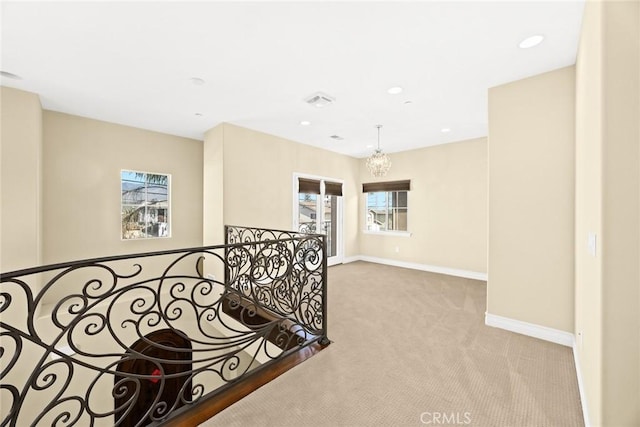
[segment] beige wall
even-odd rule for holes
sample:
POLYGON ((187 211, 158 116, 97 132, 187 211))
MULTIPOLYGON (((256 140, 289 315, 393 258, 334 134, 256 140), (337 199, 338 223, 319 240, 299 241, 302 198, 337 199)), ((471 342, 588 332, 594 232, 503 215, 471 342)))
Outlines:
MULTIPOLYGON (((224 125, 219 125, 205 133, 203 145, 203 242, 205 246, 224 244, 225 240, 224 231, 224 148, 224 125)), ((205 275, 211 275, 220 281, 224 275, 224 267, 221 263, 213 262, 206 258, 204 267, 205 275)))
MULTIPOLYGON (((358 200, 358 159, 287 140, 279 137, 228 124, 223 124, 208 132, 205 141, 205 152, 223 152, 223 196, 223 224, 242 225, 290 230, 293 224, 293 173, 299 173, 344 180, 343 192, 344 210, 344 236, 345 256, 353 256, 359 254, 358 241, 358 216, 357 212, 358 200), (223 148, 217 147, 221 134, 223 139, 223 148)), ((204 166, 205 176, 212 176, 214 168, 220 168, 219 159, 215 159, 215 154, 206 157, 204 166)), ((205 210, 215 209, 210 200, 205 206, 205 210)), ((214 184, 210 187, 212 192, 219 191, 218 185, 214 184)), ((209 194, 204 198, 216 197, 209 194)))
POLYGON ((224 125, 219 125, 205 133, 203 149, 203 245, 215 245, 224 243, 224 167, 224 125))
POLYGON ((42 232, 41 197, 42 178, 41 171, 42 149, 42 112, 39 97, 35 94, 1 86, 0 99, 1 116, 0 153, 1 162, 0 177, 0 245, 0 271, 6 272, 18 269, 32 267, 41 263, 41 236, 42 232))
MULTIPOLYGON (((430 211, 424 221, 419 220, 422 209, 416 207, 412 238, 360 236, 364 207, 360 184, 370 179, 361 176, 363 161, 228 124, 219 125, 206 134, 204 143, 69 115, 46 111, 44 115, 44 163, 41 170, 45 180, 42 210, 44 217, 43 262, 48 263, 92 257, 223 242, 222 225, 228 223, 290 229, 292 225, 292 181, 294 172, 344 180, 345 257, 360 255, 360 238, 370 247, 371 240, 385 241, 378 249, 370 248, 362 254, 484 273, 486 269, 486 213, 484 207, 486 152, 484 140, 472 141, 394 155, 395 171, 412 170, 414 206, 424 205, 430 211), (119 217, 111 214, 111 206, 119 206, 119 173, 121 169, 172 173, 172 238, 121 242, 119 235, 119 217), (422 162, 412 162, 417 152, 433 165, 423 174, 422 162), (401 249, 399 254, 388 250, 397 246, 401 249), (263 168, 265 158, 270 160, 269 168, 263 168), (475 185, 472 189, 465 189, 464 183, 475 185), (427 193, 422 191, 426 186, 432 189, 427 193), (460 241, 465 250, 458 249, 460 241)), ((40 261, 30 260, 24 266, 38 265, 40 261)))
POLYGON ((44 241, 43 262, 49 263, 112 255, 197 246, 202 245, 202 186, 203 178, 202 159, 203 149, 202 142, 45 110, 44 117, 43 213, 44 241), (122 169, 171 174, 171 238, 160 239, 120 240, 120 173, 122 169))
POLYGON ((489 275, 487 305, 488 313, 569 332, 573 332, 574 320, 573 308, 574 220, 574 127, 575 71, 572 66, 489 89, 489 275))
POLYGON ((358 212, 361 254, 365 256, 485 274, 487 270, 487 145, 486 138, 471 140, 391 154, 392 166, 387 176, 383 178, 372 178, 366 166, 366 159, 360 159, 360 182, 369 182, 411 179, 411 189, 408 196, 408 225, 409 237, 364 233, 365 223, 366 197, 358 187, 359 208, 358 212))
POLYGON ((577 358, 580 366, 584 393, 591 423, 595 426, 602 425, 601 403, 602 399, 602 338, 601 334, 602 314, 602 260, 599 251, 593 256, 589 254, 586 246, 588 233, 594 233, 602 238, 601 216, 602 193, 601 141, 602 129, 602 46, 600 40, 602 32, 600 3, 593 2, 585 7, 580 45, 576 65, 576 172, 575 259, 575 326, 577 358))
POLYGON ((637 330, 640 326, 640 307, 638 303, 640 292, 640 266, 637 262, 640 251, 639 231, 640 201, 637 194, 640 184, 640 164, 639 159, 640 139, 637 124, 640 119, 640 99, 636 97, 640 83, 640 21, 638 17, 639 2, 606 2, 603 17, 604 30, 604 96, 603 149, 602 262, 603 298, 602 302, 603 326, 602 332, 603 342, 603 425, 640 426, 640 385, 638 381, 640 353, 640 342, 634 334, 628 334, 628 329, 637 330))
POLYGON ((410 202, 411 237, 363 235, 364 219, 364 197, 361 191, 361 183, 372 181, 364 167, 364 161, 229 124, 222 124, 206 132, 204 146, 204 196, 205 224, 204 231, 206 244, 222 243, 222 237, 209 233, 223 224, 246 225, 290 230, 293 222, 293 174, 298 173, 344 180, 344 235, 345 257, 362 255, 482 273, 486 273, 486 167, 486 142, 484 138, 391 155, 394 165, 387 179, 412 179, 410 202), (394 252, 397 245, 401 252, 394 252))
POLYGON ((638 2, 587 2, 577 63, 576 172, 576 316, 577 351, 591 424, 598 426, 636 426, 640 424, 640 335, 640 274, 638 260, 640 256, 640 154, 639 150, 640 136, 640 7, 638 2), (587 233, 597 233, 598 243, 596 255, 588 254, 586 243, 587 233))

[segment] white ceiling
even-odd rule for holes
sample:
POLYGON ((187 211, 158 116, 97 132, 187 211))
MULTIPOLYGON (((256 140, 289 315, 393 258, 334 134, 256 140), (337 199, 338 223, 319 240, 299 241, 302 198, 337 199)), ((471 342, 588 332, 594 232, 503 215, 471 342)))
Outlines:
POLYGON ((2 2, 2 70, 22 76, 22 81, 2 77, 1 84, 40 94, 43 108, 202 140, 204 132, 220 123, 227 122, 357 157, 364 157, 373 150, 367 146, 376 143, 376 124, 382 124, 381 144, 384 151, 393 152, 487 135, 487 88, 575 63, 583 2, 555 1, 543 2, 502 1, 434 2, 148 2, 2 2), (302 101, 318 90, 335 97, 335 104, 318 110, 302 101), (518 49, 518 42, 534 33, 546 36, 542 44, 530 49, 518 49), (405 89, 400 95, 389 95, 386 90, 395 85, 405 89), (205 85, 194 85, 191 77, 205 79, 205 85), (299 125, 302 120, 313 122, 308 126, 299 125), (335 134, 345 139, 330 139, 335 134))

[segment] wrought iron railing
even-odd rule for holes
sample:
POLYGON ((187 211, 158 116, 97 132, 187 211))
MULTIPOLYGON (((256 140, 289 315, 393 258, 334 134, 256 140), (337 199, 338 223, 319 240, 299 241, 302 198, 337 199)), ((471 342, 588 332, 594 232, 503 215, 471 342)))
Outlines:
POLYGON ((233 383, 253 375, 291 353, 316 342, 327 344, 326 277, 326 242, 324 236, 240 227, 226 227, 226 245, 110 257, 64 263, 6 273, 0 275, 0 372, 1 426, 27 426, 31 425, 82 426, 104 425, 139 426, 161 423, 204 399, 221 393, 233 383))
POLYGON ((309 233, 316 234, 314 233, 324 234, 326 237, 328 252, 327 256, 336 255, 331 253, 333 248, 332 243, 332 232, 331 227, 332 221, 328 220, 321 222, 321 230, 317 232, 317 225, 315 220, 311 221, 300 222, 298 225, 298 231, 301 233, 309 233))

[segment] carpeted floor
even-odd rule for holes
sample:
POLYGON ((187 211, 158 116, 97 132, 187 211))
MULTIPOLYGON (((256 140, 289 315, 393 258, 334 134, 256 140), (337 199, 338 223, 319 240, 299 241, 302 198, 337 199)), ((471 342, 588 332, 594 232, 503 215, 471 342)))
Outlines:
POLYGON ((204 427, 223 426, 416 426, 461 425, 494 427, 505 426, 583 426, 574 362, 570 348, 485 326, 486 286, 483 282, 362 262, 329 267, 329 336, 333 343, 326 349, 200 425, 204 427))

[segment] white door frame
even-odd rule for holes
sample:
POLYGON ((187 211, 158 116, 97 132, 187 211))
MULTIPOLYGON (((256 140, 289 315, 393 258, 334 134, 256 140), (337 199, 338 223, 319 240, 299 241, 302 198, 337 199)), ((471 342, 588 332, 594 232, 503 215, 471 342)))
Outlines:
MULTIPOLYGON (((320 222, 324 220, 324 203, 323 203, 325 188, 325 181, 336 182, 342 184, 344 193, 344 180, 320 176, 293 172, 293 183, 293 230, 297 231, 299 226, 299 209, 298 196, 299 192, 298 183, 298 178, 309 179, 320 181, 320 190, 321 192, 317 206, 318 212, 316 219, 317 230, 321 230, 321 226, 320 222)), ((344 256, 344 240, 343 199, 344 195, 337 198, 337 212, 336 219, 337 223, 336 238, 336 255, 327 258, 327 263, 329 266, 343 263, 344 256)))

